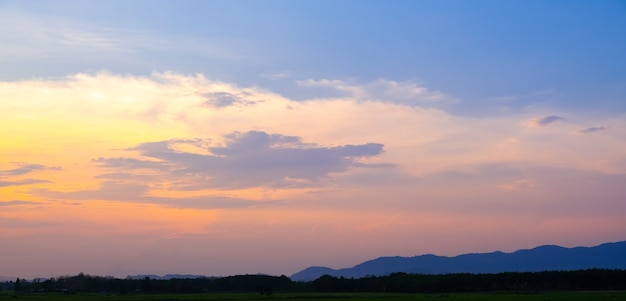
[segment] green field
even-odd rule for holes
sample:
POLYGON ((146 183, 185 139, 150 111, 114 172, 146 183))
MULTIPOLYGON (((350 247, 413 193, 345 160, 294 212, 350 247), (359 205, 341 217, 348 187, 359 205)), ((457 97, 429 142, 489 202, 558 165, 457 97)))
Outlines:
POLYGON ((568 292, 515 294, 505 293, 468 293, 446 294, 405 294, 341 293, 277 293, 269 297, 251 293, 232 293, 228 294, 222 293, 194 294, 139 294, 117 295, 93 294, 78 294, 68 295, 53 293, 35 293, 14 295, 6 292, 0 293, 0 300, 13 300, 32 301, 36 300, 57 301, 73 300, 98 301, 139 301, 143 300, 166 301, 199 301, 203 300, 212 301, 227 300, 248 301, 287 300, 317 301, 348 301, 381 300, 394 300, 398 301, 411 300, 473 300, 477 301, 516 300, 556 301, 561 300, 585 301, 604 300, 626 300, 626 292, 601 291, 597 292, 568 292))

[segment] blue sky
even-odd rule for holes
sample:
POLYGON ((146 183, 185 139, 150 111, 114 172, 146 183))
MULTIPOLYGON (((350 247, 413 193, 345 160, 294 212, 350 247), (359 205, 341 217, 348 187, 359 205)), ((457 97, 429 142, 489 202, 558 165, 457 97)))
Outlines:
POLYGON ((81 272, 111 275, 185 273, 220 275, 243 273, 291 274, 311 264, 343 268, 379 256, 408 256, 429 253, 455 255, 467 252, 511 251, 543 244, 590 245, 625 239, 626 138, 626 1, 0 1, 0 166, 0 239, 13 241, 0 264, 10 276, 30 277, 81 272), (46 257, 35 251, 45 246, 46 257))
MULTIPOLYGON (((76 72, 107 70, 114 72, 140 74, 173 69, 186 73, 200 73, 245 84, 268 84, 295 95, 307 93, 281 83, 271 83, 265 76, 284 74, 290 79, 337 78, 366 82, 382 78, 400 81, 411 80, 464 99, 472 105, 460 103, 459 113, 493 105, 489 99, 514 98, 508 105, 518 108, 535 103, 553 103, 586 110, 625 110, 619 99, 624 94, 626 62, 623 58, 626 42, 620 38, 626 30, 624 1, 603 1, 591 4, 587 1, 551 1, 546 3, 521 1, 400 1, 392 3, 377 1, 261 1, 185 1, 178 3, 167 1, 147 1, 92 3, 77 1, 35 1, 27 3, 6 1, 2 4, 3 14, 9 14, 20 22, 24 14, 35 18, 39 24, 52 32, 69 28, 94 32, 107 41, 110 48, 98 44, 68 52, 59 50, 44 58, 38 52, 29 56, 17 53, 6 64, 11 72, 4 72, 3 78, 25 78, 76 72)), ((4 35, 12 34, 7 25, 4 35)))

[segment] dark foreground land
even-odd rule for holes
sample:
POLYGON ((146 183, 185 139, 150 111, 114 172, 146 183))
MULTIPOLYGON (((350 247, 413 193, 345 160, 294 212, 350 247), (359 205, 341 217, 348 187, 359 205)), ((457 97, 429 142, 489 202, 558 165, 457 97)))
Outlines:
POLYGON ((606 301, 617 300, 626 300, 626 291, 605 291, 579 292, 556 292, 534 293, 472 293, 433 294, 415 293, 411 294, 359 293, 279 293, 268 296, 251 293, 215 293, 193 294, 140 294, 112 295, 87 293, 83 294, 41 293, 33 293, 17 295, 6 292, 0 293, 0 300, 8 300, 31 301, 39 300, 44 301, 67 301, 74 300, 97 301, 145 301, 149 300, 158 301, 198 301, 202 300, 213 301, 253 301, 284 300, 319 301, 355 301, 390 300, 394 301, 425 300, 466 300, 483 301, 516 300, 557 301, 561 300, 582 301, 602 300, 606 301))
POLYGON ((148 277, 119 279, 111 277, 92 276, 83 274, 46 279, 35 279, 28 281, 21 279, 0 283, 0 300, 39 300, 48 301, 83 300, 87 301, 108 300, 134 301, 145 300, 165 301, 190 300, 279 300, 326 301, 340 300, 345 301, 378 300, 533 300, 626 300, 626 270, 591 269, 576 271, 515 272, 493 274, 454 274, 434 275, 395 273, 385 276, 372 276, 360 278, 339 278, 327 275, 309 282, 293 281, 285 276, 255 275, 242 275, 214 278, 205 277, 190 279, 184 278, 152 279, 148 277))

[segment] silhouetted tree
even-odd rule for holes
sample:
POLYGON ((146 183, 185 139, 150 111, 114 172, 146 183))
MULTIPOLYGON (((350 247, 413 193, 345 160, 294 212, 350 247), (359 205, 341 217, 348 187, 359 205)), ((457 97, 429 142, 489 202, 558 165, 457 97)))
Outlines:
POLYGON ((15 282, 13 287, 13 291, 18 292, 20 292, 22 289, 22 280, 21 282, 20 278, 17 278, 15 282))

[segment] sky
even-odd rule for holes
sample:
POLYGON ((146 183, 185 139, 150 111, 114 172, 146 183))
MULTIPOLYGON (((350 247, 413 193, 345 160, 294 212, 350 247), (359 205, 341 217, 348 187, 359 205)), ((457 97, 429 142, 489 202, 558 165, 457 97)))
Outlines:
POLYGON ((347 267, 382 256, 445 255, 526 249, 541 245, 589 246, 626 239, 626 25, 626 1, 498 1, 494 0, 344 1, 118 1, 0 1, 0 275, 26 278, 86 274, 121 277, 139 274, 191 274, 219 276, 262 273, 288 276, 310 266, 347 267))

